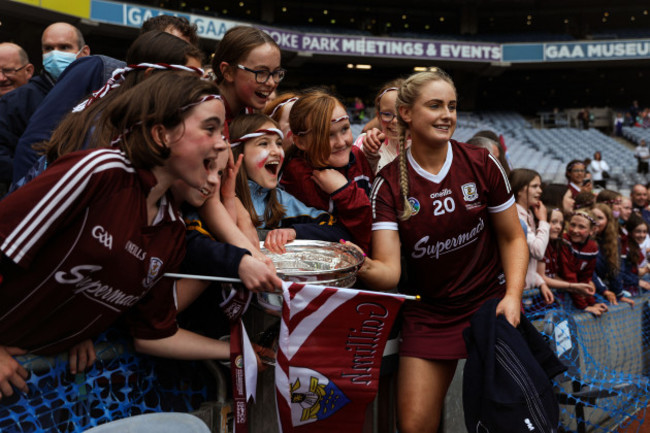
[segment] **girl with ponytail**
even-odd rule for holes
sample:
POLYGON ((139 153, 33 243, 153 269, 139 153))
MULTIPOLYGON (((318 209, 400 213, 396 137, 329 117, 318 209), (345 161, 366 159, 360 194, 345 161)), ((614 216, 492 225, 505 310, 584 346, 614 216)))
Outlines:
POLYGON ((374 184, 370 197, 373 216, 371 254, 358 275, 367 286, 377 290, 392 290, 400 281, 402 256, 406 267, 401 291, 421 297, 422 301, 407 301, 404 307, 398 378, 398 414, 400 433, 438 431, 444 398, 455 372, 458 360, 467 356, 461 331, 468 326, 470 317, 487 299, 499 298, 496 314, 504 316, 515 327, 520 322, 521 298, 528 261, 528 248, 517 214, 514 198, 506 175, 499 163, 489 152, 451 139, 456 125, 457 94, 451 78, 440 69, 411 75, 398 89, 396 102, 399 130, 399 157, 382 169, 374 184), (413 142, 407 150, 405 145, 407 133, 413 142))

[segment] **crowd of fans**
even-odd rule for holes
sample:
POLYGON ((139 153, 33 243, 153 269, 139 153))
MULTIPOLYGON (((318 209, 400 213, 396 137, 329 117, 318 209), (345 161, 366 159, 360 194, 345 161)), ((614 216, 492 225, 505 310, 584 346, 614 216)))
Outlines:
POLYGON ((0 275, 0 398, 27 391, 25 370, 15 359, 16 354, 69 352, 71 372, 83 371, 96 360, 91 339, 115 322, 130 328, 137 351, 163 357, 187 359, 228 359, 229 343, 183 328, 182 312, 207 291, 208 282, 163 278, 163 273, 181 269, 191 274, 240 278, 247 291, 220 295, 220 307, 232 314, 233 301, 246 303, 253 291, 278 292, 282 287, 272 262, 259 250, 260 231, 267 249, 280 254, 294 238, 351 243, 368 257, 359 273, 359 285, 374 290, 400 289, 423 297, 421 303, 408 303, 403 312, 398 408, 403 433, 439 425, 442 404, 458 360, 467 356, 461 334, 471 316, 487 298, 500 298, 496 311, 515 326, 519 323, 523 288, 541 290, 535 305, 563 302, 597 315, 605 314, 609 304, 632 303, 639 291, 649 289, 647 188, 636 184, 629 200, 606 188, 609 167, 597 151, 593 161, 572 161, 567 167, 567 185, 543 185, 539 173, 509 167, 505 139, 492 131, 481 131, 465 144, 451 140, 456 124, 456 88, 445 71, 436 70, 390 81, 376 93, 376 115, 355 141, 345 105, 335 96, 321 89, 302 89, 275 96, 284 75, 279 48, 269 35, 252 27, 234 27, 225 34, 205 71, 194 28, 183 18, 160 16, 147 21, 126 54, 126 62, 91 53, 80 32, 68 23, 54 23, 42 35, 44 71, 36 75, 23 50, 15 44, 0 44, 0 181, 9 193, 0 203, 0 275), (601 189, 594 195, 592 182, 601 189))

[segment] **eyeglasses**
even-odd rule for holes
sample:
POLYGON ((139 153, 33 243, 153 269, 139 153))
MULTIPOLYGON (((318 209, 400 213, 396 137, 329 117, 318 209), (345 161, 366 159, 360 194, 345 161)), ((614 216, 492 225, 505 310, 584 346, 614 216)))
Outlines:
POLYGON ((576 173, 585 173, 585 170, 583 169, 572 169, 571 172, 576 173))
POLYGON ((380 119, 384 122, 388 123, 392 122, 392 120, 396 118, 397 114, 396 113, 386 112, 379 112, 380 119))
POLYGON ((285 78, 286 70, 281 68, 271 71, 265 69, 259 70, 254 70, 246 67, 240 64, 237 65, 238 68, 255 74, 255 79, 257 83, 261 84, 265 84, 272 75, 275 83, 279 83, 285 78))
POLYGON ((12 76, 16 74, 19 71, 25 68, 28 64, 26 64, 19 68, 4 68, 0 69, 0 72, 5 76, 12 76))

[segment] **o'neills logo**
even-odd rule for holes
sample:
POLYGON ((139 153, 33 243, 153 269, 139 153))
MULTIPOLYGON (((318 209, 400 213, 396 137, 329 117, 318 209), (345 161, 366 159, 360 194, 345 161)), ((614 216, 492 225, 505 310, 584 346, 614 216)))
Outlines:
POLYGON ((442 241, 438 241, 434 244, 428 244, 429 236, 425 236, 418 241, 414 246, 414 250, 411 254, 413 258, 421 258, 426 255, 432 258, 438 259, 439 256, 459 249, 475 241, 479 233, 483 230, 485 225, 483 219, 479 217, 479 224, 470 231, 462 233, 457 236, 442 241))
POLYGON ((138 301, 145 292, 142 292, 141 296, 128 295, 120 290, 103 283, 99 280, 92 279, 90 275, 93 273, 101 270, 103 266, 95 265, 80 265, 72 268, 69 272, 61 271, 55 273, 54 278, 60 284, 73 285, 77 288, 74 291, 75 294, 80 294, 115 311, 119 312, 125 309, 124 307, 131 307, 138 301))

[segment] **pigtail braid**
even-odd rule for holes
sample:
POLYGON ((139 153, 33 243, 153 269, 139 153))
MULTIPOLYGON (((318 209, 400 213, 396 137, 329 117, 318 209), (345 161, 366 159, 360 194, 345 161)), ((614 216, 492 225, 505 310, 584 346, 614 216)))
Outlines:
POLYGON ((409 192, 407 164, 406 159, 406 128, 401 127, 399 137, 399 175, 400 189, 404 208, 402 214, 398 217, 403 221, 408 220, 412 214, 412 209, 408 199, 409 192))

